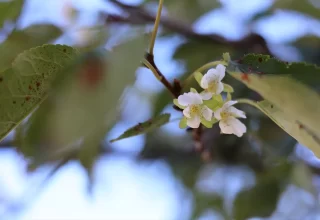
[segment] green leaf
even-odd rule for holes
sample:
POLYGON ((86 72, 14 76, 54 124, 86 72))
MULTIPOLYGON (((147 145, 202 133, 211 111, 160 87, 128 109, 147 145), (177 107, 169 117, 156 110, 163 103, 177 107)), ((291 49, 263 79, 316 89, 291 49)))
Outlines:
POLYGON ((306 146, 315 153, 316 156, 320 157, 320 143, 302 126, 297 122, 297 120, 291 118, 277 107, 273 104, 265 100, 263 101, 257 103, 257 104, 262 111, 280 127, 299 142, 300 143, 305 146, 306 146))
POLYGON ((184 62, 186 66, 187 71, 189 71, 189 74, 197 69, 206 63, 210 62, 214 60, 220 60, 221 58, 221 54, 227 51, 232 52, 233 48, 225 46, 220 44, 216 44, 214 43, 210 40, 200 40, 202 41, 194 40, 190 40, 185 43, 180 45, 176 50, 173 56, 173 59, 184 62))
POLYGON ((212 110, 214 111, 221 107, 222 107, 223 103, 223 100, 221 95, 215 95, 211 98, 213 99, 208 100, 204 100, 203 103, 212 110))
POLYGON ((252 188, 242 191, 238 194, 234 202, 234 215, 235 219, 240 220, 245 220, 251 217, 266 217, 270 216, 275 209, 277 205, 278 198, 281 191, 278 182, 272 179, 263 181, 252 188))
POLYGON ((195 203, 193 213, 192 219, 199 219, 205 210, 212 209, 219 211, 217 212, 221 212, 224 209, 223 204, 223 198, 219 197, 221 196, 213 195, 207 195, 203 193, 198 192, 194 192, 194 199, 195 203))
POLYGON ((51 83, 56 76, 66 64, 72 61, 77 53, 76 50, 71 47, 60 45, 44 45, 44 46, 31 49, 19 55, 13 63, 12 68, 8 69, 0 74, 0 140, 2 139, 28 115, 45 99, 51 83))
POLYGON ((190 88, 190 92, 194 93, 198 93, 196 89, 192 88, 190 88))
MULTIPOLYGON (((162 114, 161 113, 167 105, 172 104, 172 100, 173 98, 169 92, 166 89, 162 91, 158 94, 154 96, 156 97, 152 97, 151 101, 153 102, 153 113, 152 117, 154 117, 160 114, 162 114)), ((176 105, 175 101, 174 104, 176 105)), ((178 107, 180 108, 179 105, 178 107)))
POLYGON ((24 5, 24 0, 10 0, 12 1, 0 2, 0 29, 1 29, 6 21, 11 21, 15 22, 16 20, 20 15, 24 5))
POLYGON ((57 27, 53 25, 46 25, 33 25, 26 28, 22 30, 15 30, 9 35, 5 41, 0 44, 0 72, 10 67, 12 63, 16 57, 18 55, 24 51, 37 46, 40 46, 58 38, 63 32, 57 27))
POLYGON ((320 124, 318 123, 320 120, 320 97, 318 93, 307 86, 299 82, 293 78, 285 75, 272 75, 270 74, 261 76, 257 74, 245 74, 236 66, 231 63, 230 62, 227 68, 227 72, 250 88, 259 93, 260 95, 280 109, 289 118, 294 121, 308 133, 318 143, 320 143, 320 124))
POLYGON ((233 87, 227 84, 223 83, 224 87, 223 91, 229 93, 233 93, 234 91, 233 87))
POLYGON ((308 64, 301 62, 297 62, 289 63, 283 62, 275 58, 271 58, 270 56, 266 55, 248 54, 242 58, 241 63, 242 65, 237 64, 240 69, 244 72, 249 73, 251 72, 256 73, 262 77, 265 75, 269 75, 289 76, 297 80, 310 86, 315 88, 319 88, 320 82, 320 67, 312 64, 308 64))
POLYGON ((232 100, 232 96, 231 93, 227 93, 227 96, 226 101, 228 101, 232 100))
MULTIPOLYGON (((26 135, 25 147, 32 147, 36 153, 32 155, 31 162, 37 166, 59 159, 67 152, 71 150, 80 150, 78 155, 81 163, 87 170, 89 176, 93 165, 94 159, 100 151, 100 145, 109 129, 115 124, 119 113, 119 105, 124 91, 126 87, 132 85, 135 79, 135 71, 139 66, 140 62, 143 57, 145 49, 145 38, 140 36, 123 43, 114 48, 111 52, 102 49, 98 49, 79 55, 63 69, 53 83, 47 99, 32 116, 28 121, 27 126, 23 128, 28 131, 26 135), (37 131, 39 133, 31 138, 32 134, 37 131), (47 114, 41 115, 41 111, 47 114), (36 121, 41 121, 41 123, 36 123, 36 121)), ((31 53, 25 63, 35 58, 35 64, 39 59, 31 53)), ((48 60, 54 61, 56 57, 52 57, 48 60)))
POLYGON ((123 139, 147 133, 155 129, 160 127, 165 124, 169 122, 170 118, 170 114, 163 114, 154 118, 142 123, 140 123, 137 125, 130 128, 117 138, 115 139, 113 139, 109 142, 114 142, 123 139))
POLYGON ((187 119, 188 118, 184 117, 180 120, 179 124, 179 128, 183 129, 187 127, 187 119))
POLYGON ((97 49, 84 54, 79 59, 75 65, 70 68, 57 82, 56 95, 52 98, 59 100, 48 122, 48 126, 51 131, 51 139, 55 141, 55 145, 66 146, 75 142, 80 138, 99 129, 103 124, 109 126, 116 122, 119 112, 119 105, 122 100, 123 93, 128 86, 132 86, 135 80, 135 72, 139 66, 140 62, 143 58, 146 41, 142 35, 116 46, 111 53, 103 49, 97 49), (128 50, 134 58, 126 59, 128 55, 128 50))
POLYGON ((277 206, 278 200, 285 186, 287 177, 291 171, 291 164, 285 163, 279 164, 281 165, 276 166, 257 176, 257 181, 256 185, 251 188, 243 190, 239 193, 234 201, 233 214, 234 219, 241 220, 245 220, 251 217, 267 217, 271 215, 275 210, 277 206))
POLYGON ((200 119, 201 119, 201 123, 207 128, 212 128, 213 124, 212 125, 211 121, 209 121, 205 120, 202 116, 200 119))
POLYGON ((196 72, 194 75, 195 78, 199 85, 201 85, 201 81, 203 76, 200 72, 196 72))

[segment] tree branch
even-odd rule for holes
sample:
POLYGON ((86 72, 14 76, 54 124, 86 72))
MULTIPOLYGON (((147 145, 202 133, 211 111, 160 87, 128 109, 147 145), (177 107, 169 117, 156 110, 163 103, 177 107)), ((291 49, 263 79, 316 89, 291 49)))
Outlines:
MULTIPOLYGON (((177 33, 186 37, 200 41, 207 41, 222 45, 227 45, 236 49, 243 50, 247 53, 249 48, 251 52, 265 54, 273 55, 269 49, 266 42, 263 37, 257 34, 253 33, 242 39, 237 41, 228 40, 218 35, 212 34, 199 34, 193 31, 191 27, 187 24, 171 19, 162 15, 160 23, 163 27, 169 30, 177 33)), ((106 22, 109 23, 127 23, 139 25, 143 25, 153 23, 155 20, 155 16, 151 14, 145 9, 141 7, 127 5, 116 0, 108 0, 120 8, 126 11, 129 15, 125 17, 117 15, 108 15, 106 22)))

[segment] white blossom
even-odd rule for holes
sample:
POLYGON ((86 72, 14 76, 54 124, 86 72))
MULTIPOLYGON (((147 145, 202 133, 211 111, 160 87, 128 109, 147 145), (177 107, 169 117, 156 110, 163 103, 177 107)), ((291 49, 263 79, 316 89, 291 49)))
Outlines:
POLYGON ((201 80, 200 85, 204 90, 204 91, 200 93, 202 97, 203 100, 207 100, 211 99, 213 95, 217 95, 221 93, 223 91, 224 87, 222 82, 220 81, 224 78, 225 74, 225 70, 226 68, 224 65, 220 64, 218 64, 216 68, 209 69, 207 73, 203 76, 201 80))
POLYGON ((239 137, 241 137, 246 131, 246 126, 239 120, 236 118, 246 118, 246 116, 244 112, 233 107, 233 105, 237 103, 237 101, 228 101, 219 109, 214 112, 214 117, 221 122, 219 122, 219 126, 220 128, 222 133, 229 134, 234 134, 239 137))
POLYGON ((189 92, 183 94, 178 97, 178 104, 184 107, 183 113, 184 115, 187 119, 187 125, 192 128, 198 128, 201 122, 202 117, 203 118, 208 121, 212 121, 211 120, 213 113, 213 111, 203 104, 203 100, 199 93, 189 92))

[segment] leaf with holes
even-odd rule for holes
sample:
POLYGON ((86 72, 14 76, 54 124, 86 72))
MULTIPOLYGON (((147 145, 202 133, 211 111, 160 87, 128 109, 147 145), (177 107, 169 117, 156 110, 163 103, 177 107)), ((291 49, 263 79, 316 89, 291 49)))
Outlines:
MULTIPOLYGON (((227 72, 234 77, 246 85, 251 89, 259 93, 260 95, 273 104, 289 118, 293 121, 297 122, 299 126, 304 128, 304 129, 316 142, 320 143, 320 124, 318 123, 320 120, 320 97, 317 92, 306 85, 287 75, 278 75, 270 74, 261 76, 257 74, 249 74, 242 71, 237 64, 230 62, 227 68, 227 72)), ((277 72, 276 68, 274 71, 277 72)))
POLYGON ((147 133, 155 129, 160 127, 165 124, 169 122, 170 118, 170 114, 163 114, 142 123, 140 123, 135 126, 130 128, 117 138, 115 139, 113 139, 109 142, 114 142, 123 139, 147 133))
POLYGON ((77 54, 76 50, 71 47, 60 45, 45 45, 43 46, 34 48, 24 52, 17 57, 13 63, 12 68, 8 69, 0 74, 0 140, 2 139, 38 106, 45 98, 50 87, 52 81, 61 70, 61 68, 71 61, 77 54))

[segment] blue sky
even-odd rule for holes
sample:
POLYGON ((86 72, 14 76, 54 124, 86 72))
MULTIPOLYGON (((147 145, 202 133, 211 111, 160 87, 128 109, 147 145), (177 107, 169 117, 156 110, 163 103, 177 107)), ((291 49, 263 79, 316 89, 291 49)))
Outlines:
MULTIPOLYGON (((168 220, 175 219, 178 210, 188 210, 192 204, 190 198, 182 199, 183 189, 180 182, 175 180, 168 166, 162 162, 136 164, 131 158, 106 157, 100 159, 96 167, 97 175, 97 183, 92 198, 86 194, 87 182, 83 169, 75 162, 69 164, 62 168, 51 180, 39 195, 35 196, 34 200, 21 215, 12 217, 24 220, 75 219, 110 219, 168 220)), ((200 33, 218 33, 230 39, 237 39, 247 33, 241 26, 254 12, 269 6, 272 1, 247 0, 238 4, 239 0, 223 0, 224 8, 216 10, 205 15, 194 23, 194 30, 200 33)), ((25 165, 23 158, 12 150, 0 150, 0 186, 3 197, 10 200, 19 201, 22 194, 30 187, 34 187, 50 170, 42 169, 30 176, 24 173, 25 165)), ((276 48, 278 44, 288 41, 307 33, 319 34, 319 23, 315 21, 307 21, 305 17, 279 11, 273 16, 256 24, 252 28, 266 37, 271 44, 276 48)), ((67 24, 61 15, 62 7, 65 0, 29 0, 26 8, 21 26, 24 27, 32 23, 46 21, 62 26, 67 24)), ((150 99, 146 97, 141 97, 137 91, 132 90, 132 95, 127 98, 127 109, 137 104, 144 107, 145 111, 140 112, 133 116, 128 111, 124 110, 123 115, 125 120, 121 122, 112 130, 107 138, 115 137, 128 127, 151 116, 150 107, 150 99)), ((173 79, 172 71, 182 67, 170 60, 170 55, 178 44, 182 42, 181 38, 177 37, 173 39, 161 39, 157 42, 155 50, 156 61, 165 74, 173 79)), ((94 22, 94 15, 96 10, 102 7, 106 10, 115 10, 110 5, 106 5, 104 0, 73 0, 77 7, 84 10, 79 23, 88 25, 94 22)), ((136 88, 151 93, 158 93, 163 87, 145 70, 140 70, 136 73, 138 77, 136 88)), ((235 178, 227 193, 231 200, 240 187, 254 183, 254 177, 246 170, 242 170, 238 176, 231 176, 225 178, 235 178), (249 180, 244 183, 240 182, 244 175, 249 180)), ((113 148, 126 151, 137 152, 143 147, 145 137, 140 136, 114 143, 113 148)), ((177 123, 173 122, 164 127, 162 131, 170 131, 183 136, 184 131, 177 129, 177 123)), ((292 59, 297 59, 300 55, 291 48, 285 47, 277 53, 292 49, 292 59)), ((122 2, 136 4, 140 1, 127 0, 122 2)), ((213 176, 217 178, 223 170, 217 170, 213 176)), ((214 186, 218 192, 223 186, 214 186)), ((0 214, 3 207, 0 199, 0 214)), ((180 117, 175 114, 173 118, 180 117)), ((167 111, 172 111, 169 107, 167 111)), ((186 211, 186 216, 190 214, 186 211)))

